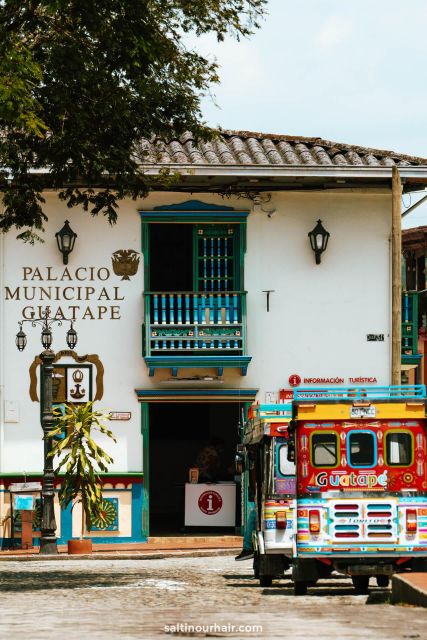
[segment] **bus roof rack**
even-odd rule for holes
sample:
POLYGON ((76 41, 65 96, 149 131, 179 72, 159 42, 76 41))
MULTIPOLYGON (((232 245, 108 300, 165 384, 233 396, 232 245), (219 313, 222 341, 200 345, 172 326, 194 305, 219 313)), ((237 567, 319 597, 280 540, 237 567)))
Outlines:
POLYGON ((369 401, 391 401, 422 400, 426 398, 426 385, 394 385, 392 386, 340 387, 310 387, 293 389, 294 396, 292 400, 300 402, 327 402, 331 401, 340 402, 369 401))
POLYGON ((283 419, 288 419, 292 418, 292 404, 288 402, 289 403, 266 404, 252 405, 252 415, 253 419, 263 419, 270 418, 277 419, 281 417, 283 419))

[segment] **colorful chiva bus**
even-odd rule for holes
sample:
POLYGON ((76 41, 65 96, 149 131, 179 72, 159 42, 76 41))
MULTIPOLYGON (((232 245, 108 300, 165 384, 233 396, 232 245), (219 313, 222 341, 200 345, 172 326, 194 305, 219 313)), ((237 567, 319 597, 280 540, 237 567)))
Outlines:
POLYGON ((294 392, 294 419, 291 424, 292 444, 295 448, 297 481, 296 520, 293 556, 293 575, 295 594, 302 594, 321 577, 327 577, 334 570, 351 576, 357 592, 366 592, 370 577, 375 576, 379 586, 386 586, 392 573, 409 569, 427 571, 427 471, 426 448, 426 394, 424 385, 410 386, 320 389, 299 389, 294 392))
POLYGON ((282 575, 292 562, 294 551, 294 538, 296 522, 296 479, 295 464, 291 461, 288 450, 289 436, 289 424, 292 417, 292 404, 287 404, 252 405, 244 432, 243 447, 238 455, 244 458, 247 482, 249 516, 245 519, 253 534, 254 554, 254 573, 262 586, 270 586, 274 577, 282 575))

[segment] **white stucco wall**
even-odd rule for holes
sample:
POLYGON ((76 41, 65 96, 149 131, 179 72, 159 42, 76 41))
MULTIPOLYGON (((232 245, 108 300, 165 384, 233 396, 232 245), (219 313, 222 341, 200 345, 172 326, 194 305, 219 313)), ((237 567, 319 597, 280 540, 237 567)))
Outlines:
MULTIPOLYGON (((270 219, 265 213, 249 213, 247 230, 247 251, 245 259, 245 288, 248 292, 248 352, 253 358, 245 378, 238 371, 224 369, 224 388, 255 387, 260 389, 259 400, 264 401, 266 392, 289 386, 288 379, 292 373, 303 377, 343 377, 374 377, 381 384, 390 384, 390 262, 391 198, 389 192, 347 192, 274 194, 268 208, 276 207, 277 213, 270 219), (320 265, 316 265, 307 236, 319 217, 332 236, 320 265), (367 333, 383 333, 385 342, 367 342, 367 333), (266 312, 266 289, 274 289, 270 299, 270 313, 266 312)), ((46 301, 22 301, 24 286, 36 286, 36 298, 40 297, 40 287, 94 287, 91 301, 50 302, 54 313, 59 303, 65 314, 70 315, 69 305, 77 305, 78 354, 98 354, 105 368, 104 396, 97 406, 114 411, 131 411, 131 421, 110 423, 118 438, 118 445, 107 447, 116 461, 110 471, 137 471, 142 469, 142 445, 139 408, 134 388, 160 388, 160 381, 170 377, 169 370, 159 371, 150 379, 141 352, 141 325, 143 321, 143 258, 137 275, 126 282, 112 272, 111 254, 118 249, 141 250, 141 227, 138 209, 183 202, 193 197, 180 194, 154 194, 142 202, 128 201, 121 206, 118 224, 111 228, 102 217, 95 218, 77 209, 68 210, 53 194, 46 194, 46 211, 49 217, 44 237, 46 243, 30 246, 16 240, 13 230, 5 236, 1 244, 3 272, 1 311, 2 406, 0 430, 1 472, 41 471, 42 467, 41 429, 39 419, 39 405, 29 399, 29 366, 41 349, 40 329, 27 326, 28 343, 24 353, 17 352, 14 340, 24 307, 50 304, 46 301), (42 277, 60 277, 65 269, 54 238, 67 218, 78 237, 68 265, 72 281, 38 280, 37 267, 42 277), (18 422, 5 421, 4 402, 15 402, 19 412, 18 422), (102 319, 80 319, 87 304, 98 318, 98 306, 108 307, 102 319), (87 268, 78 275, 90 275, 90 266, 95 268, 95 280, 79 281, 74 277, 77 267, 87 268), (20 300, 5 299, 6 287, 13 293, 20 286, 20 300), (104 286, 109 296, 124 300, 96 300, 104 286), (100 268, 102 276, 111 275, 104 281, 96 280, 96 271, 100 268), (121 308, 111 313, 110 306, 121 308)), ((197 194, 198 200, 252 210, 252 202, 244 199, 222 200, 219 196, 197 194)), ((66 349, 65 333, 68 326, 54 328, 54 350, 66 349)), ((184 377, 206 373, 200 370, 179 372, 184 377)))
POLYGON ((343 377, 347 385, 349 377, 375 377, 379 384, 390 384, 390 281, 389 276, 390 254, 389 242, 391 219, 390 197, 349 194, 316 194, 277 195, 269 205, 277 207, 277 214, 269 220, 265 214, 252 215, 248 225, 248 249, 246 265, 246 287, 248 291, 248 340, 256 365, 248 370, 248 382, 267 390, 276 390, 279 379, 282 386, 286 386, 290 374, 298 374, 302 377, 343 377), (322 256, 320 265, 316 265, 307 235, 319 217, 331 235, 326 252, 322 256), (385 335, 385 342, 367 342, 368 333, 381 333, 385 335), (270 313, 266 312, 266 296, 260 291, 274 288, 270 301, 270 313))

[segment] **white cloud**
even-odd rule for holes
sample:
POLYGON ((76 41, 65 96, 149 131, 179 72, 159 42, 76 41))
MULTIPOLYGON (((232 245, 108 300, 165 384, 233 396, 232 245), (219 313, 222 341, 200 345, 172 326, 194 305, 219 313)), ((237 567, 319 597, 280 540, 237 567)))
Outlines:
POLYGON ((352 24, 348 19, 338 16, 329 16, 323 23, 317 35, 317 41, 322 48, 330 48, 340 44, 352 33, 352 24))

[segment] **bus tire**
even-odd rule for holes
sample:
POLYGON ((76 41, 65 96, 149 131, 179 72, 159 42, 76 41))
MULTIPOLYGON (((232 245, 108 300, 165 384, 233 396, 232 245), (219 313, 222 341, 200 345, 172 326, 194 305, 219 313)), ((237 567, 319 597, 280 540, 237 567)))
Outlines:
POLYGON ((427 572, 427 558, 423 557, 418 557, 420 558, 414 558, 411 563, 411 567, 413 571, 418 572, 427 572))
POLYGON ((298 581, 294 582, 294 595, 297 596, 303 596, 307 594, 307 590, 308 586, 307 582, 301 581, 298 581))
POLYGON ((260 575, 260 569, 259 571, 260 561, 259 554, 256 552, 255 551, 253 562, 254 579, 259 579, 260 575))
POLYGON ((387 588, 389 585, 390 580, 389 576, 385 575, 377 575, 376 578, 377 586, 383 588, 387 588))
POLYGON ((261 575, 259 578, 261 588, 262 587, 271 587, 273 579, 273 576, 269 575, 261 575))
POLYGON ((368 593, 369 587, 369 576, 361 575, 352 576, 352 579, 353 585, 357 594, 364 594, 368 593))

